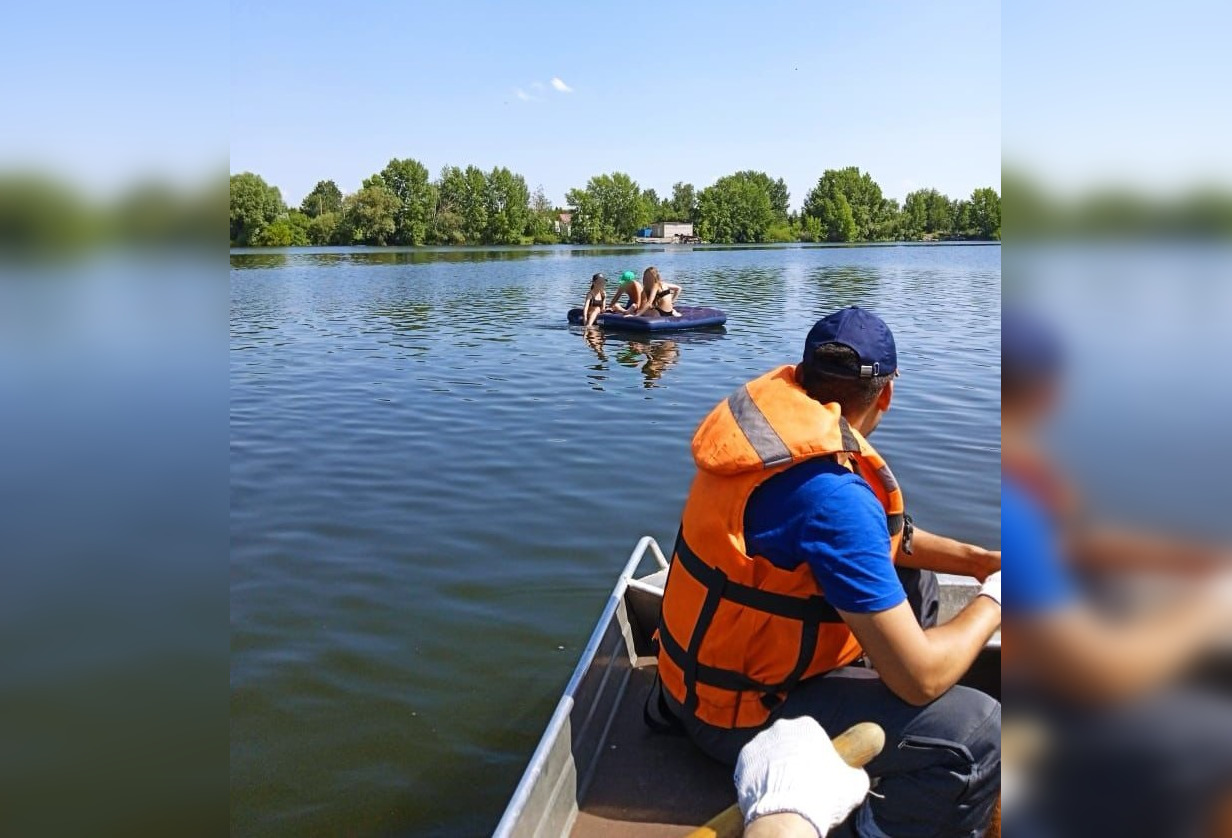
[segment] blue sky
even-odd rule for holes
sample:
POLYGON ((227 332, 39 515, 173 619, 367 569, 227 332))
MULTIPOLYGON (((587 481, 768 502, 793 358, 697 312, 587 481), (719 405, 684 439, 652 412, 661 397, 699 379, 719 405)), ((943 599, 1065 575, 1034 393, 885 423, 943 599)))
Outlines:
POLYGON ((511 166, 558 200, 593 174, 620 169, 664 193, 679 178, 701 186, 740 168, 759 168, 787 179, 796 207, 825 167, 860 165, 897 199, 913 187, 932 185, 954 196, 999 181, 1001 156, 1069 189, 1109 180, 1167 190, 1214 178, 1232 186, 1232 117, 1227 86, 1232 74, 1232 6, 1224 0, 1177 0, 1171 5, 1038 0, 1002 3, 690 3, 686 10, 576 1, 551 4, 370 4, 189 2, 49 0, 5 9, 5 48, 0 53, 0 169, 46 168, 81 185, 108 191, 148 173, 194 181, 225 168, 230 141, 231 169, 262 172, 294 203, 320 178, 333 178, 348 191, 394 156, 417 156, 436 174, 444 163, 511 166), (572 94, 533 88, 563 78, 572 94), (517 87, 537 99, 520 101, 517 87))
POLYGON ((107 193, 131 184, 135 179, 150 176, 195 184, 226 167, 228 92, 224 75, 227 67, 228 18, 226 6, 197 2, 169 3, 164 0, 118 0, 102 3, 74 0, 43 0, 32 3, 7 3, 4 12, 4 43, 0 53, 0 168, 49 171, 91 191, 107 193))
POLYGON ((854 165, 872 173, 888 195, 900 199, 912 189, 931 185, 955 197, 1001 181, 1001 8, 996 2, 796 3, 412 3, 258 2, 231 7, 231 172, 253 170, 272 182, 293 205, 320 179, 331 178, 346 192, 393 157, 416 157, 436 175, 444 164, 510 167, 561 204, 567 191, 599 173, 621 170, 665 196, 679 179, 702 187, 737 169, 759 169, 786 180, 796 207, 824 169, 854 165), (569 92, 552 87, 555 77, 569 92))
POLYGON ((1228 46, 1232 24, 1232 5, 1225 0, 1176 0, 1170 3, 1050 0, 1004 4, 1004 150, 1006 166, 1023 167, 1056 189, 1075 192, 1096 183, 1126 184, 1166 193, 1213 181, 1232 188, 1232 49, 1228 46))

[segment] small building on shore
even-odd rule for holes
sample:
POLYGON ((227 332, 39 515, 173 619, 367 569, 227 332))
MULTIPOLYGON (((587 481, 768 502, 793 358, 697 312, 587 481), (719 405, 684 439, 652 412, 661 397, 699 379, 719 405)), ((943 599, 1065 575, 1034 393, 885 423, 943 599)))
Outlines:
POLYGON ((553 225, 553 227, 556 233, 564 237, 569 237, 571 229, 572 212, 566 211, 559 211, 553 225))
POLYGON ((673 240, 679 238, 694 238, 694 227, 691 222, 661 221, 651 225, 651 237, 661 239, 673 240))

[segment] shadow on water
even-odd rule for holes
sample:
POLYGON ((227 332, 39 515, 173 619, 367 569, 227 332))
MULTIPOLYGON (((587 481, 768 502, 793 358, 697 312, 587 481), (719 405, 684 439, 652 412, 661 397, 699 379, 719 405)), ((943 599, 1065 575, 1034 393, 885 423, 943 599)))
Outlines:
MULTIPOLYGON (((685 288, 684 294, 688 295, 692 286, 707 287, 716 296, 718 305, 728 311, 729 315, 734 317, 743 314, 764 314, 769 312, 777 301, 782 301, 786 278, 784 270, 779 267, 745 267, 720 272, 714 271, 695 276, 680 274, 677 279, 685 288)), ((691 304, 703 304, 692 298, 691 304)))
POLYGON ((285 267, 289 264, 291 255, 282 251, 254 251, 240 253, 232 252, 230 256, 230 264, 233 269, 271 269, 285 267))
POLYGON ((262 269, 297 265, 303 267, 327 267, 345 265, 409 265, 447 263, 475 263, 565 258, 593 258, 622 255, 664 253, 668 248, 639 245, 609 246, 544 245, 540 246, 477 247, 383 247, 258 249, 254 248, 235 248, 230 251, 231 267, 237 269, 262 269))
POLYGON ((641 358, 645 358, 640 367, 644 380, 643 386, 647 389, 653 388, 666 371, 680 360, 680 345, 671 339, 645 341, 629 341, 625 349, 617 353, 617 362, 625 366, 637 367, 641 358))
POLYGON ((492 289, 490 295, 501 300, 499 305, 476 305, 472 295, 435 292, 430 299, 404 297, 400 289, 390 298, 368 308, 371 315, 388 324, 394 334, 413 332, 435 331, 453 336, 464 335, 468 340, 481 341, 509 342, 513 339, 508 330, 509 321, 533 310, 536 300, 535 294, 524 287, 510 285, 492 289))
POLYGON ((856 305, 876 310, 883 278, 879 269, 860 266, 826 266, 808 272, 805 277, 806 286, 820 293, 811 296, 816 300, 816 312, 819 316, 840 307, 856 305))
POLYGON ((372 307, 372 313, 387 320, 395 331, 420 331, 429 328, 429 321, 433 306, 427 303, 406 301, 394 304, 372 307))
MULTIPOLYGON (((231 248, 230 253, 231 267, 237 269, 266 269, 296 265, 306 267, 324 267, 340 265, 393 265, 447 263, 472 263, 563 258, 594 258, 635 254, 651 257, 655 254, 679 255, 694 252, 750 252, 761 251, 866 249, 872 247, 903 247, 908 245, 896 244, 859 244, 713 245, 692 246, 670 245, 565 245, 442 247, 319 247, 274 249, 262 248, 231 248)), ((936 246, 929 243, 915 243, 917 247, 936 246)))
POLYGON ((582 331, 584 339, 596 356, 598 362, 588 368, 598 374, 589 376, 595 381, 595 389, 603 390, 602 384, 611 359, 621 366, 640 370, 644 378, 643 386, 647 389, 654 388, 666 372, 681 360, 681 345, 693 345, 721 340, 726 337, 726 331, 721 327, 675 334, 668 338, 607 334, 600 328, 593 327, 582 331))
POLYGON ((761 244, 706 245, 693 246, 689 249, 702 251, 713 252, 750 251, 782 250, 797 246, 792 244, 766 244, 761 244))

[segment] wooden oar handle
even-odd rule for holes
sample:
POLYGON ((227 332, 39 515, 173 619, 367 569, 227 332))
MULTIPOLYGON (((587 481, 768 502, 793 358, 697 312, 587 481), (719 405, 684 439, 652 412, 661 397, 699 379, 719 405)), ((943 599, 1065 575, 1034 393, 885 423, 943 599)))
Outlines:
MULTIPOLYGON (((876 723, 864 722, 853 726, 832 740, 832 745, 847 764, 861 769, 882 751, 885 743, 884 730, 876 723)), ((739 838, 743 833, 743 816, 738 805, 734 804, 691 833, 685 838, 739 838)))
POLYGON ((883 750, 885 743, 885 733, 877 723, 863 722, 853 726, 831 741, 840 756, 849 766, 863 768, 883 750))

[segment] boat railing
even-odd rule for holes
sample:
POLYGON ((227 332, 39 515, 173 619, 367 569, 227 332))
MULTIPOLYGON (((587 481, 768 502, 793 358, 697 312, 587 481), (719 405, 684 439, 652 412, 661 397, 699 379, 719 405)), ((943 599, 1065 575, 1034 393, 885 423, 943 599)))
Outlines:
MULTIPOLYGON (((578 690, 603 641, 608 628, 617 613, 628 587, 632 586, 657 593, 662 589, 632 578, 649 552, 661 571, 668 567, 668 561, 654 537, 644 535, 636 544, 603 610, 574 671, 532 756, 525 772, 493 834, 495 838, 506 838, 522 832, 526 825, 519 821, 544 773, 560 756, 553 753, 562 741, 567 743, 571 735, 570 720, 578 690)), ((559 793, 561 789, 553 789, 553 793, 559 793)))
MULTIPOLYGON (((657 622, 670 561, 653 537, 643 535, 632 550, 511 799, 494 833, 499 838, 554 838, 567 835, 579 814, 579 805, 594 779, 601 754, 628 689, 639 669, 656 664, 651 636, 657 622), (649 556, 654 566, 645 575, 635 578, 649 556)), ((940 577, 940 622, 945 622, 979 592, 979 583, 974 578, 940 577)), ((982 671, 1000 687, 999 658, 1000 632, 989 642, 982 671)))

